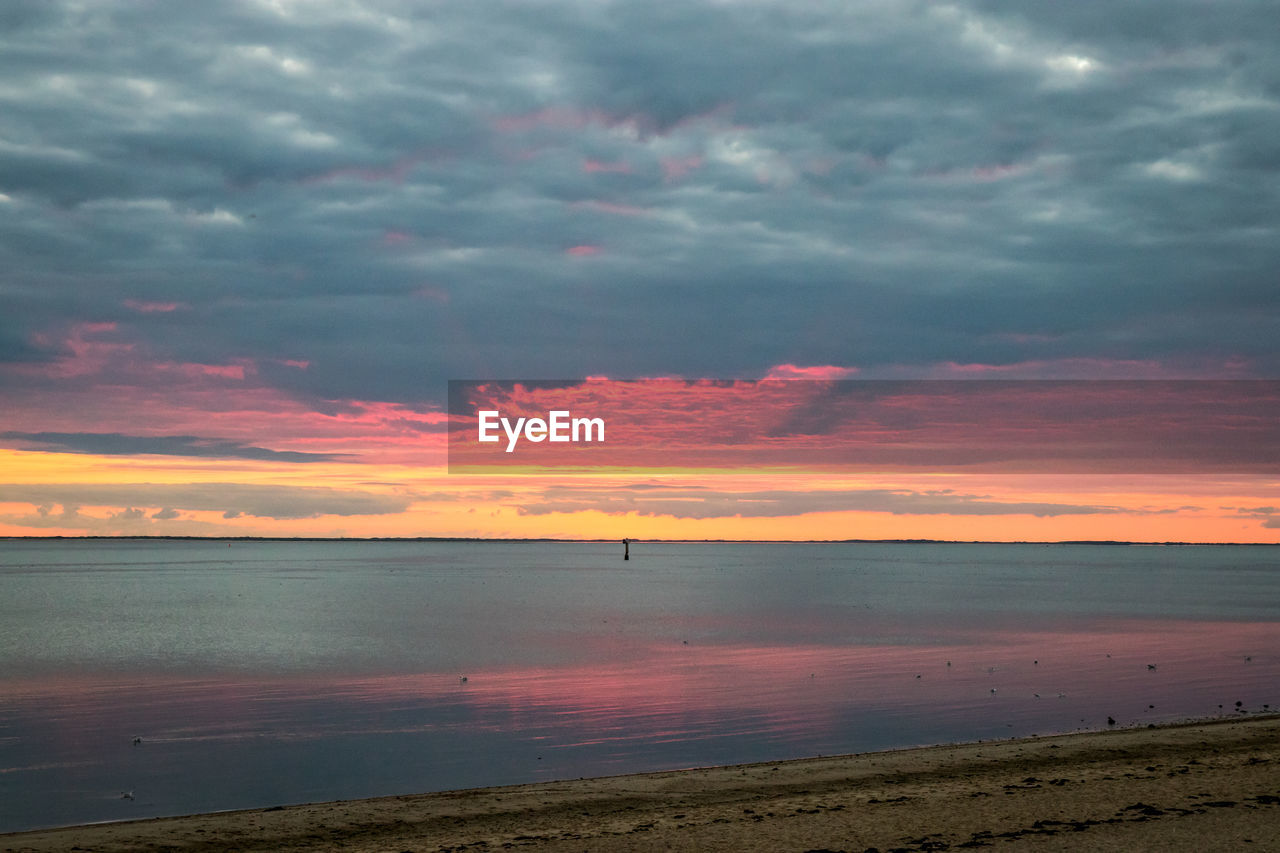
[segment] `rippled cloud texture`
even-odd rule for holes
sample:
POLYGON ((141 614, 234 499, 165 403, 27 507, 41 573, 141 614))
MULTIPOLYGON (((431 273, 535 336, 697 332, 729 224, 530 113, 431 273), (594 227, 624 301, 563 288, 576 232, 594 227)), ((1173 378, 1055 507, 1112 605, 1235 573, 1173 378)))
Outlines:
MULTIPOLYGON (((208 498, 126 520, 127 504, 101 507, 98 520, 121 516, 116 532, 177 532, 220 523, 230 532, 510 535, 625 532, 624 511, 584 524, 526 527, 553 507, 477 503, 442 474, 447 379, 496 377, 929 378, 1275 378, 1280 372, 1276 276, 1280 197, 1280 18, 1268 4, 1179 2, 1086 4, 841 2, 360 2, 281 0, 205 4, 10 0, 0 11, 0 440, 4 455, 0 531, 50 531, 50 500, 5 487, 105 482, 328 488, 392 498, 380 514, 311 517, 324 495, 269 527, 235 526, 253 514, 208 498)), ((1204 538, 1267 536, 1274 516, 1222 511, 1204 538)), ((1216 486, 1224 506, 1269 507, 1280 502, 1270 483, 1216 486)), ((1060 483, 1020 487, 997 504, 1063 504, 1060 483)), ((1113 486, 1081 497, 1080 506, 1129 506, 1113 486)), ((925 493, 936 484, 865 482, 858 488, 925 493)), ((734 486, 771 492, 777 482, 734 486)))

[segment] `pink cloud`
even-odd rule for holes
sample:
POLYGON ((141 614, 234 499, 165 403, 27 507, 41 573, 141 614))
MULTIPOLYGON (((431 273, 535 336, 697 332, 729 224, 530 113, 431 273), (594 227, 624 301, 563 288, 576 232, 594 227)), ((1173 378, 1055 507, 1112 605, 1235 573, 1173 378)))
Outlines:
MULTIPOLYGON (((497 445, 479 445, 464 416, 450 435, 450 465, 528 465, 731 468, 806 465, 828 469, 1018 472, 1140 473, 1278 470, 1273 416, 1280 404, 1279 383, 1186 382, 1168 383, 1071 381, 851 383, 834 394, 829 383, 769 380, 712 381, 589 382, 551 388, 486 382, 469 391, 471 409, 496 409, 514 416, 539 416, 551 410, 586 411, 608 423, 608 442, 572 446, 530 445, 514 455, 497 445)), ((801 377, 822 376, 822 367, 801 377)))
POLYGON ((126 307, 141 313, 166 313, 175 311, 180 307, 185 307, 182 303, 174 302, 157 302, 136 300, 130 299, 123 303, 126 307))
POLYGON ((384 233, 382 241, 383 246, 394 246, 406 244, 412 240, 412 236, 405 232, 397 230, 389 230, 384 233))
POLYGON ((61 350, 57 358, 50 363, 34 363, 10 365, 6 369, 18 374, 43 376, 49 378, 64 378, 86 376, 100 373, 109 365, 132 358, 133 344, 116 340, 104 340, 102 336, 106 336, 117 331, 117 322, 84 322, 73 325, 62 340, 57 340, 52 334, 40 332, 32 334, 31 341, 41 348, 61 350))
POLYGON ((189 378, 198 378, 205 377, 243 381, 247 375, 257 374, 256 366, 250 360, 242 359, 235 363, 227 364, 209 364, 193 362, 157 362, 151 365, 152 369, 157 372, 175 372, 189 378))
POLYGON ((251 365, 203 365, 195 363, 171 363, 159 368, 151 366, 150 374, 111 384, 111 394, 103 394, 100 387, 87 388, 74 385, 21 392, 10 396, 5 428, 22 431, 109 432, 208 436, 274 449, 342 453, 353 463, 423 465, 444 464, 446 413, 389 402, 352 400, 330 401, 333 411, 321 413, 288 393, 256 383, 251 365), (237 368, 244 369, 245 379, 239 381, 237 368))
POLYGON ((135 384, 141 387, 150 387, 162 382, 171 389, 176 388, 175 376, 200 386, 207 379, 244 381, 246 377, 257 373, 256 364, 250 359, 240 358, 221 364, 154 360, 136 343, 119 339, 116 334, 119 330, 115 322, 87 322, 74 325, 61 341, 56 341, 48 334, 35 334, 32 340, 40 346, 60 350, 58 358, 46 363, 12 365, 4 369, 15 373, 54 379, 97 377, 119 389, 135 384))
POLYGON ((1239 375, 1243 374, 1247 375, 1251 370, 1253 364, 1251 360, 1243 356, 1236 355, 1228 358, 1222 364, 1222 371, 1227 375, 1239 375))
POLYGON ((589 256, 598 254, 602 252, 602 248, 594 245, 577 245, 565 249, 566 254, 573 256, 589 256))
POLYGON ((763 379, 838 380, 848 378, 859 372, 859 367, 840 367, 832 365, 800 366, 789 363, 773 366, 765 375, 763 379))

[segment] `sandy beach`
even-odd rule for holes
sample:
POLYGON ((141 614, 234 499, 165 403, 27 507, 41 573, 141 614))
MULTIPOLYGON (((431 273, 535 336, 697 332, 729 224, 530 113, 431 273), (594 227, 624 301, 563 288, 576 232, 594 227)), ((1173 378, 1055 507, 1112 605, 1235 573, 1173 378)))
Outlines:
POLYGON ((800 760, 252 810, 0 835, 0 851, 300 850, 393 851, 466 851, 517 849, 554 851, 633 850, 923 851, 969 849, 1176 851, 1280 850, 1280 715, 800 760))

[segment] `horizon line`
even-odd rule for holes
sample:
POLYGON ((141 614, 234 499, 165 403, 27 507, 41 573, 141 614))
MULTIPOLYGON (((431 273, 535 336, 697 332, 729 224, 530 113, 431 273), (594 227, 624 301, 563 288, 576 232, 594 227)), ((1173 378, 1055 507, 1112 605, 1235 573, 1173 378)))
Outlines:
MULTIPOLYGON (((575 539, 552 537, 378 536, 356 537, 320 536, 236 536, 150 535, 0 535, 0 541, 133 540, 235 542, 393 542, 592 543, 622 542, 622 539, 596 538, 575 539)), ((988 545, 1115 545, 1138 546, 1226 546, 1241 547, 1256 546, 1271 547, 1280 546, 1280 542, 1107 540, 1103 539, 1033 540, 968 540, 913 538, 780 539, 735 539, 713 538, 702 539, 674 538, 640 539, 628 537, 630 543, 673 544, 975 544, 988 545)))

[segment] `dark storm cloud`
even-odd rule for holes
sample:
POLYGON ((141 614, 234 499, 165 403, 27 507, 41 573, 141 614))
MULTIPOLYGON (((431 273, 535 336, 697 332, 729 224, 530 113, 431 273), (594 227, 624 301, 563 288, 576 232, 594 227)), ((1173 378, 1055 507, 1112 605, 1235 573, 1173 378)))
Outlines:
POLYGON ((231 441, 186 435, 166 436, 138 436, 115 433, 60 433, 52 432, 30 433, 10 431, 0 433, 0 439, 35 445, 37 449, 66 452, 119 455, 151 454, 156 455, 252 459, 285 462, 313 462, 330 461, 343 458, 343 454, 336 454, 290 451, 277 451, 231 441))
POLYGON ((116 322, 116 334, 154 360, 196 364, 257 363, 259 380, 308 399, 442 400, 447 377, 624 375, 757 376, 780 363, 860 366, 866 375, 921 375, 940 364, 1060 363, 1084 377, 1114 361, 1194 374, 1276 374, 1280 101, 1280 16, 1256 2, 1084 4, 960 3, 540 3, 274 2, 142 4, 7 3, 0 26, 0 360, 17 365, 56 361, 77 322, 116 322))

